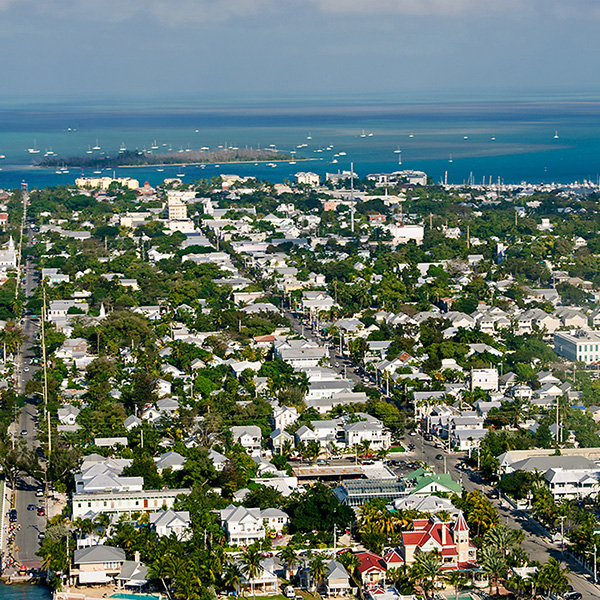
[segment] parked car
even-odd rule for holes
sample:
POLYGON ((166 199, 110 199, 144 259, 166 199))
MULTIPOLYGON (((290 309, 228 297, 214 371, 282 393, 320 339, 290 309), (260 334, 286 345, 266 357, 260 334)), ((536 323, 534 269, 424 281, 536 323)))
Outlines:
POLYGON ((564 600, 578 600, 582 599, 582 593, 575 591, 571 591, 573 592, 569 592, 563 596, 564 600))
POLYGON ((40 516, 45 516, 45 511, 44 507, 38 507, 37 511, 37 515, 40 516))
POLYGON ((9 521, 14 523, 15 522, 17 521, 17 510, 15 509, 10 509, 9 512, 9 521))
POLYGON ((33 504, 29 504, 31 505, 28 505, 27 509, 28 511, 32 511, 36 509, 36 506, 33 504))

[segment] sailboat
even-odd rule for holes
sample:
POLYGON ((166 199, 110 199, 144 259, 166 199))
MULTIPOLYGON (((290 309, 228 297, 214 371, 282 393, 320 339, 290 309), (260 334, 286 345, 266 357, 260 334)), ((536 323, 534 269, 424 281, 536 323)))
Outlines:
POLYGON ((394 149, 394 153, 401 153, 401 151, 399 147, 395 150, 394 149))
POLYGON ((366 136, 365 130, 363 129, 361 134, 360 136, 361 138, 365 138, 366 136))
POLYGON ((411 132, 409 135, 409 138, 413 138, 414 136, 415 135, 411 132))
POLYGON ((447 162, 452 163, 453 161, 452 154, 450 154, 449 159, 449 161, 447 162))
POLYGON ((158 149, 159 145, 158 147, 157 142, 155 139, 151 147, 151 149, 158 149))
POLYGON ((88 145, 88 151, 87 149, 86 153, 91 154, 93 152, 90 145, 88 145))
POLYGON ((98 142, 98 139, 96 139, 96 143, 94 147, 91 149, 96 150, 100 150, 101 148, 98 142))
POLYGON ((554 139, 559 139, 559 136, 556 130, 555 132, 554 139))
POLYGON ((312 140, 312 135, 309 131, 309 133, 306 139, 308 140, 312 140))
POLYGON ((29 153, 36 154, 40 152, 40 151, 41 150, 37 149, 36 142, 34 139, 34 144, 33 148, 29 148, 28 151, 29 153))
POLYGON ((120 153, 124 153, 127 149, 124 143, 125 142, 122 142, 119 151, 120 153))

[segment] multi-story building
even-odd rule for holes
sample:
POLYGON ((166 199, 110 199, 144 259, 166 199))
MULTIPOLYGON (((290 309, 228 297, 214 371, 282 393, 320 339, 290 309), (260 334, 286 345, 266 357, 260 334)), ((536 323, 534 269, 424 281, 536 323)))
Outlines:
POLYGON ((580 361, 589 364, 594 364, 600 361, 600 332, 579 329, 569 332, 555 332, 554 337, 554 349, 557 354, 566 358, 572 361, 580 361))

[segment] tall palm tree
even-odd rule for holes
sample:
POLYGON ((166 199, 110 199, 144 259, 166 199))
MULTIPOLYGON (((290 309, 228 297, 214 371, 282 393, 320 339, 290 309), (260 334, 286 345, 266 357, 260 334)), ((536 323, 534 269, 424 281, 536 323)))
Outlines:
POLYGON ((236 592, 240 586, 242 574, 239 567, 236 563, 232 562, 227 562, 224 569, 223 578, 223 584, 225 588, 236 592))
POLYGON ((319 586, 319 585, 325 578, 327 565, 326 564, 325 557, 321 554, 316 554, 311 561, 309 567, 309 571, 316 590, 319 586))
POLYGON ((160 580, 164 590, 170 600, 171 598, 170 588, 167 581, 171 580, 170 556, 163 554, 159 554, 154 562, 149 565, 149 575, 150 579, 155 579, 160 580))
POLYGON ((499 595, 499 587, 500 581, 506 577, 508 568, 505 557, 499 548, 487 546, 482 549, 479 561, 484 572, 488 575, 490 583, 490 594, 492 593, 492 589, 494 582, 496 585, 496 595, 499 595))
POLYGON ((338 560, 346 569, 349 575, 353 580, 357 584, 356 587, 360 587, 359 581, 357 580, 360 579, 356 576, 358 567, 360 565, 360 561, 356 554, 352 552, 346 552, 339 556, 338 560))
POLYGON ((414 580, 418 582, 426 597, 429 597, 429 593, 435 589, 436 583, 440 580, 442 573, 442 564, 440 556, 434 552, 421 552, 416 555, 415 560, 411 568, 411 575, 414 580))
POLYGON ((569 569, 562 566, 560 562, 551 557, 540 569, 540 582, 546 591, 548 600, 552 594, 563 594, 568 588, 568 577, 569 569))
POLYGON ((293 572, 294 567, 300 563, 295 550, 292 546, 288 545, 281 550, 280 556, 280 561, 284 564, 286 571, 286 576, 288 580, 292 580, 293 572))
POLYGON ((261 563, 260 549, 259 549, 258 545, 251 545, 244 550, 241 556, 242 565, 241 570, 242 573, 250 583, 253 598, 255 598, 255 591, 254 584, 255 580, 260 574, 262 570, 261 563))

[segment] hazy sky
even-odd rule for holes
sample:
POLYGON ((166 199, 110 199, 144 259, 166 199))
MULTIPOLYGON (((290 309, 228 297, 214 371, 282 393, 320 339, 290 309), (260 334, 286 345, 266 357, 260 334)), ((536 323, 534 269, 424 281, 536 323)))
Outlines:
POLYGON ((33 97, 43 100, 61 97, 116 99, 123 95, 145 97, 226 97, 230 98, 332 95, 338 97, 367 96, 407 97, 419 93, 473 93, 482 94, 575 93, 600 90, 600 34, 600 0, 0 0, 0 98, 33 97))

